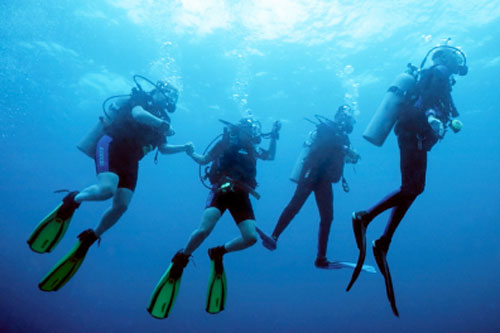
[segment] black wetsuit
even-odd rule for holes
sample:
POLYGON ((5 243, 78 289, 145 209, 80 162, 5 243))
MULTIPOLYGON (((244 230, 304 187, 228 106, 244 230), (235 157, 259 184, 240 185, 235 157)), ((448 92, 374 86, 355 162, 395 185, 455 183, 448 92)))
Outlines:
POLYGON ((427 153, 439 139, 426 120, 430 109, 445 126, 449 122, 450 118, 459 116, 451 96, 451 86, 449 80, 450 74, 445 66, 434 66, 423 72, 421 78, 417 84, 414 97, 410 100, 401 114, 395 126, 395 132, 397 136, 400 153, 401 185, 400 189, 392 193, 368 211, 364 218, 368 223, 385 210, 393 208, 390 218, 383 235, 377 242, 377 246, 387 250, 397 227, 416 197, 424 191, 426 178, 427 153))
POLYGON ((348 136, 339 129, 335 123, 328 124, 320 124, 317 129, 316 134, 312 143, 310 152, 304 162, 304 167, 294 194, 291 200, 281 214, 273 232, 272 237, 277 239, 298 213, 309 196, 313 191, 314 193, 320 216, 320 223, 318 237, 318 245, 317 258, 326 258, 327 246, 331 224, 333 220, 333 192, 331 184, 339 181, 342 176, 345 162, 346 148, 350 146, 348 136))
POLYGON ((160 118, 167 118, 166 114, 153 104, 151 97, 147 94, 142 92, 136 92, 132 97, 122 103, 116 112, 114 121, 105 129, 105 134, 99 141, 97 145, 95 161, 97 174, 104 172, 112 172, 118 175, 119 179, 118 187, 123 188, 127 188, 134 191, 136 186, 138 174, 138 163, 147 153, 155 149, 166 142, 165 134, 158 129, 151 126, 139 123, 133 119, 131 112, 135 106, 139 106, 156 116, 160 118))
POLYGON ((249 189, 253 189, 257 186, 256 177, 256 160, 260 156, 253 145, 244 146, 239 143, 231 144, 226 136, 212 148, 208 154, 213 162, 209 174, 209 179, 212 185, 212 189, 207 200, 206 207, 215 207, 223 214, 226 209, 230 212, 237 224, 246 220, 255 220, 253 209, 249 197, 249 189), (220 187, 227 183, 227 187, 220 187))

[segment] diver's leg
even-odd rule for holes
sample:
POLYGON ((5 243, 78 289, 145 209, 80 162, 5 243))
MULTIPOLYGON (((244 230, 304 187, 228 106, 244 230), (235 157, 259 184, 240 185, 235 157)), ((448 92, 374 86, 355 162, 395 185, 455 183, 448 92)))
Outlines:
POLYGON ((97 184, 92 185, 88 187, 83 190, 78 194, 74 198, 75 202, 81 203, 83 201, 99 201, 106 200, 112 197, 115 193, 118 185, 119 179, 118 175, 112 172, 102 172, 97 175, 97 184))
POLYGON ((134 192, 130 189, 126 188, 118 188, 113 198, 112 206, 104 213, 99 224, 95 230, 95 232, 99 237, 106 231, 114 225, 126 211, 131 200, 134 192))
POLYGON ((317 184, 314 192, 316 201, 318 208, 320 216, 320 223, 318 237, 318 242, 317 257, 316 261, 326 261, 326 255, 329 236, 331 226, 333 219, 333 192, 332 187, 330 182, 326 181, 322 181, 317 184))
POLYGON ((394 234, 398 226, 411 205, 414 201, 416 197, 408 197, 392 210, 391 215, 385 229, 383 234, 377 241, 377 245, 386 252, 387 252, 391 241, 394 234))
POLYGON ((243 191, 238 190, 230 193, 227 201, 228 205, 227 207, 233 218, 237 224, 241 234, 240 236, 228 242, 219 248, 223 248, 222 255, 226 252, 238 251, 249 247, 255 244, 257 240, 257 234, 253 209, 249 198, 249 194, 243 191))
POLYGON ((416 139, 413 138, 409 139, 398 137, 398 143, 400 154, 401 188, 397 191, 393 192, 376 205, 370 209, 363 215, 362 220, 367 225, 377 216, 381 213, 390 208, 395 207, 400 205, 404 206, 408 205, 407 201, 413 196, 417 196, 422 193, 425 187, 425 183, 427 159, 427 152, 423 149, 419 149, 416 139))
POLYGON ((394 208, 381 238, 377 242, 377 247, 380 247, 383 251, 387 252, 389 245, 396 230, 407 211, 414 201, 425 189, 427 162, 427 151, 423 149, 418 149, 418 145, 402 145, 400 142, 401 162, 401 171, 402 185, 399 194, 400 198, 398 204, 394 208))
MULTIPOLYGON (((137 160, 131 158, 125 154, 119 154, 113 151, 113 145, 111 145, 111 156, 109 159, 109 166, 110 172, 118 174, 118 188, 113 197, 112 205, 104 214, 98 226, 95 231, 99 237, 119 220, 128 208, 137 184, 139 165, 137 160)), ((98 166, 98 171, 100 170, 98 166)))
POLYGON ((367 213, 361 216, 366 226, 377 216, 383 212, 398 205, 402 203, 404 199, 401 190, 398 190, 393 192, 387 196, 374 206, 365 212, 367 213))
POLYGON ((202 217, 201 225, 191 234, 187 244, 182 252, 186 255, 191 255, 201 244, 208 236, 212 231, 221 216, 221 212, 218 208, 214 207, 209 207, 204 210, 202 217))
POLYGON ((247 248, 255 244, 257 240, 256 224, 255 220, 249 219, 238 223, 238 227, 240 231, 241 236, 234 239, 223 245, 226 250, 226 252, 230 252, 242 250, 247 248))
POLYGON ((277 240, 281 234, 300 210, 304 204, 308 197, 312 191, 312 186, 308 183, 300 182, 297 186, 294 194, 291 200, 285 208, 281 214, 273 232, 271 236, 274 240, 277 240))
MULTIPOLYGON (((79 203, 83 201, 100 201, 109 199, 114 195, 118 187, 129 187, 119 185, 120 180, 124 174, 123 171, 129 167, 129 163, 122 163, 130 160, 121 155, 116 142, 113 142, 113 139, 107 135, 103 135, 97 143, 95 157, 95 162, 97 177, 97 184, 89 186, 75 196, 75 201, 79 203)), ((131 164, 131 168, 138 167, 137 163, 131 164)))

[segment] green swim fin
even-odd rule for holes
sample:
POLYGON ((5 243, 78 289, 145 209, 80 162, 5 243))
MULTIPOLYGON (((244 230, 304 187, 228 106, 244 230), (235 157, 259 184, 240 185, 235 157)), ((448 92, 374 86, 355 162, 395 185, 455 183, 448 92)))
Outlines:
POLYGON ((70 193, 63 198, 63 202, 57 206, 54 210, 41 221, 29 238, 27 242, 32 250, 39 253, 51 252, 64 236, 72 218, 74 212, 81 204, 74 201, 74 197, 80 192, 75 191, 70 193))
POLYGON ((226 300, 227 290, 227 284, 226 277, 224 269, 223 264, 222 254, 217 250, 222 247, 209 249, 210 265, 210 270, 209 281, 208 285, 206 307, 206 311, 211 314, 215 314, 220 312, 224 310, 226 300))
POLYGON ((172 259, 172 262, 156 286, 149 303, 147 310, 153 317, 160 319, 167 318, 173 306, 177 296, 180 286, 183 270, 186 266, 189 260, 189 256, 184 254, 182 251, 178 251, 172 259))
POLYGON ((90 247, 98 238, 98 237, 91 228, 78 235, 79 240, 72 250, 56 264, 53 268, 43 279, 39 284, 39 288, 43 291, 57 291, 69 281, 77 271, 81 265, 90 247))

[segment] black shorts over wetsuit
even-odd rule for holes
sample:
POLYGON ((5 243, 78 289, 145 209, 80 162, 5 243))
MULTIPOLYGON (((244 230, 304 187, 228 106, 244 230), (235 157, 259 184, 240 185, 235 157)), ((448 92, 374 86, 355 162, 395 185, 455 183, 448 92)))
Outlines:
POLYGON ((118 188, 126 188, 134 191, 136 186, 138 175, 139 161, 149 152, 166 142, 166 138, 164 134, 157 129, 147 125, 141 124, 134 120, 131 114, 132 109, 136 106, 140 106, 157 117, 161 117, 161 115, 149 96, 144 93, 138 93, 122 103, 117 112, 116 119, 105 130, 105 135, 101 137, 97 145, 96 150, 95 162, 96 166, 96 173, 109 172, 115 173, 119 178, 118 188))
POLYGON ((208 197, 206 208, 213 207, 217 208, 223 215, 226 209, 228 210, 237 224, 238 224, 246 220, 255 220, 253 209, 248 193, 241 189, 229 190, 212 189, 208 197))
POLYGON ((115 174, 119 177, 118 188, 127 188, 134 191, 137 183, 138 173, 139 161, 131 155, 126 146, 122 145, 118 142, 114 141, 110 136, 104 135, 99 141, 97 146, 95 159, 96 169, 96 173, 99 174, 103 172, 111 172, 115 174))
POLYGON ((208 153, 212 160, 212 166, 208 176, 213 186, 208 198, 206 207, 215 207, 223 214, 227 208, 237 224, 247 220, 255 220, 254 212, 249 198, 248 187, 252 188, 256 188, 256 165, 257 153, 253 146, 245 147, 238 144, 230 144, 227 139, 223 139, 216 144, 208 153), (229 182, 231 184, 230 188, 224 189, 220 189, 221 185, 229 182))

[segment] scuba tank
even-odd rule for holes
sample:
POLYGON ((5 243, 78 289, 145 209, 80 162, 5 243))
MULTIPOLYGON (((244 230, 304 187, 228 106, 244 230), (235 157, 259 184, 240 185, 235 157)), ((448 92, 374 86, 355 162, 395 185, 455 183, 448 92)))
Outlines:
POLYGON ((363 134, 363 137, 370 142, 377 146, 382 146, 398 117, 399 111, 407 96, 414 88, 416 84, 416 67, 408 63, 408 70, 405 72, 397 76, 394 82, 387 91, 381 103, 369 123, 363 134))
POLYGON ((310 131, 309 137, 305 140, 303 144, 302 149, 299 155, 292 171, 289 179, 293 182, 298 183, 301 178, 302 178, 303 174, 304 165, 307 158, 311 150, 312 145, 316 134, 316 130, 310 131))
POLYGON ((116 103, 111 104, 106 111, 105 106, 107 102, 111 99, 122 97, 129 97, 132 95, 119 95, 117 96, 113 96, 107 99, 103 103, 103 111, 106 116, 100 116, 98 122, 94 126, 80 141, 77 145, 78 149, 88 156, 93 159, 95 158, 97 144, 102 136, 105 135, 105 131, 106 127, 110 125, 116 118, 119 109, 128 99, 121 99, 116 103))
POLYGON ((80 141, 77 145, 77 148, 82 152, 91 158, 95 158, 96 153, 96 149, 98 142, 105 132, 105 126, 103 117, 100 117, 98 122, 95 125, 80 141))
MULTIPOLYGON (((315 130, 310 131, 308 138, 304 142, 300 153, 290 175, 289 179, 293 182, 298 183, 300 179, 304 176, 303 171, 305 162, 311 150, 311 148, 316 138, 317 129, 313 129, 315 130)), ((318 122, 305 118, 304 119, 310 122, 316 126, 316 127, 320 124, 326 124, 331 125, 333 122, 329 119, 319 114, 315 114, 314 116, 318 122)))

